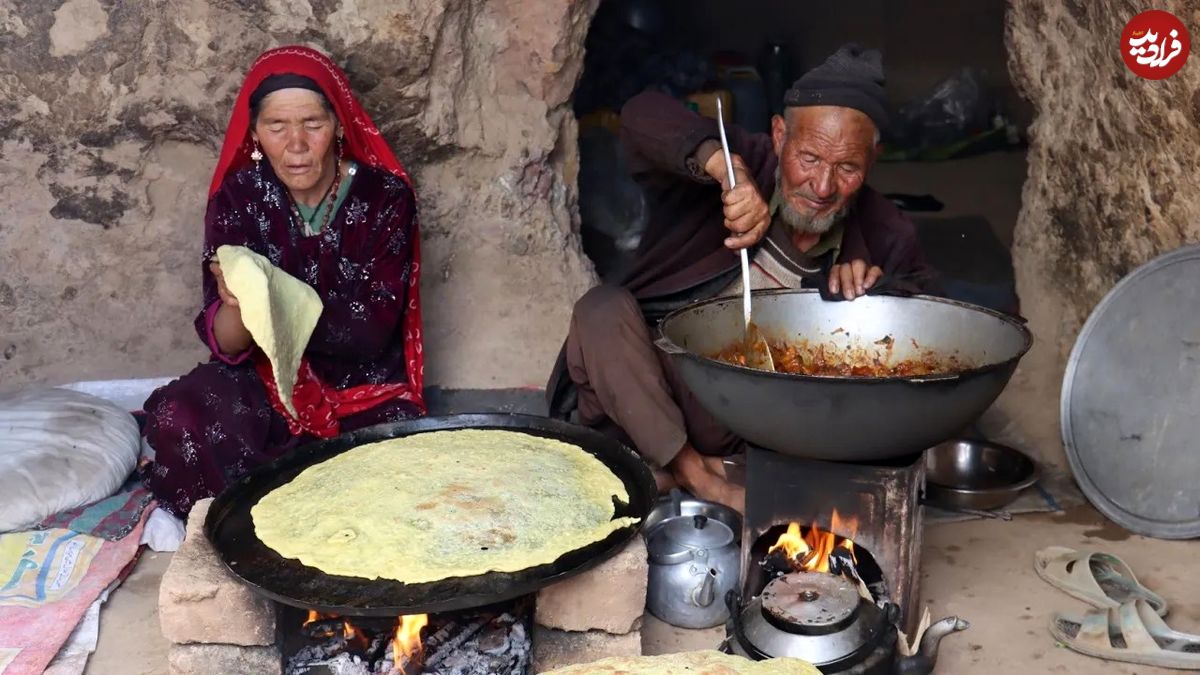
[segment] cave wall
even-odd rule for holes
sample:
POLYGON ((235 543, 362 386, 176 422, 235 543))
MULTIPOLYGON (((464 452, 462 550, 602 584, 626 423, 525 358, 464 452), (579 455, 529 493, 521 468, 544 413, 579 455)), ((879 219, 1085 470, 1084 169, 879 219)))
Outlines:
MULTIPOLYGON (((598 0, 237 0, 0 2, 0 390, 35 382, 178 374, 205 356, 189 325, 198 301, 199 259, 204 195, 231 104, 245 69, 259 52, 274 45, 298 41, 323 49, 344 66, 362 100, 416 180, 422 210, 428 382, 459 387, 540 385, 566 326, 570 304, 595 278, 579 247, 575 217, 575 124, 567 105, 581 66, 583 37, 598 0)), ((1117 52, 1121 27, 1144 6, 1131 2, 1015 0, 1007 7, 1005 39, 1010 79, 1035 110, 1027 180, 1014 245, 1019 291, 1037 341, 997 407, 1005 423, 1028 438, 1027 448, 1050 462, 1062 462, 1057 400, 1066 359, 1082 322, 1113 284, 1144 261, 1200 237, 1200 66, 1194 57, 1180 73, 1164 81, 1142 81, 1125 68, 1117 52)), ((1191 26, 1200 25, 1200 11, 1179 0, 1161 3, 1191 26)))
MULTIPOLYGON (((1014 261, 1023 310, 1037 339, 998 406, 1028 438, 1031 450, 1053 463, 1065 463, 1059 430, 1059 398, 1065 365, 1079 330, 1097 304, 1121 278, 1154 257, 1200 239, 1200 62, 1194 53, 1180 72, 1160 82, 1140 79, 1126 68, 1119 53, 1120 34, 1127 21, 1148 7, 1138 1, 1013 0, 1006 15, 1006 40, 1011 78, 1036 111, 1028 155, 1029 172, 1023 191, 1021 212, 1014 235, 1014 261)), ((1179 16, 1197 38, 1200 10, 1193 1, 1166 0, 1153 6, 1179 16)))
POLYGON ((357 94, 415 180, 421 211, 424 266, 422 274, 428 383, 454 387, 541 386, 565 331, 572 302, 594 282, 594 272, 579 248, 575 215, 576 127, 568 103, 581 67, 584 36, 598 0, 70 0, 44 3, 0 1, 0 391, 30 383, 181 374, 207 355, 189 324, 198 307, 204 198, 233 100, 247 67, 262 50, 285 43, 305 43, 325 51, 346 69, 357 94))

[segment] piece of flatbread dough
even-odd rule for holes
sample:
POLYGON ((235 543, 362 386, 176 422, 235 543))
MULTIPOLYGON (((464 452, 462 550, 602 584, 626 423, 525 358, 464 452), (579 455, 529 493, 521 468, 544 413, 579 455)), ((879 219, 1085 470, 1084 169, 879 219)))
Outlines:
POLYGON ((312 287, 271 264, 269 260, 246 247, 223 245, 218 248, 216 254, 228 289, 237 298, 243 323, 258 346, 270 360, 280 398, 291 416, 298 417, 292 399, 301 359, 322 312, 323 305, 317 293, 312 287))
POLYGON ((565 554, 606 538, 611 532, 635 523, 637 518, 615 517, 614 499, 625 504, 631 499, 622 481, 601 460, 573 444, 514 431, 465 429, 429 432, 358 446, 305 469, 289 482, 263 496, 251 509, 255 534, 269 549, 329 574, 370 579, 385 578, 413 584, 494 572, 515 572, 553 562, 565 554))
POLYGON ((759 661, 754 661, 738 656, 725 654, 712 649, 655 656, 613 657, 590 663, 568 666, 546 672, 542 675, 602 675, 606 673, 625 675, 821 675, 816 667, 804 660, 793 658, 778 658, 759 661))

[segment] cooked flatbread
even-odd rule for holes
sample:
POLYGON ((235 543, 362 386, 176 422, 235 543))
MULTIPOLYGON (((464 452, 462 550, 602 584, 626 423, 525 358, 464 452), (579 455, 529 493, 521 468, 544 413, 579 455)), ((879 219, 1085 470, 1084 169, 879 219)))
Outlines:
POLYGON ((614 498, 626 504, 630 498, 621 480, 601 462, 578 446, 522 433, 500 430, 457 430, 426 433, 359 446, 304 470, 295 479, 265 495, 250 511, 258 538, 277 553, 329 574, 420 583, 492 572, 515 572, 555 561, 560 555, 606 538, 611 532, 636 522, 637 518, 614 518, 614 498))
POLYGON ((243 324, 270 361, 281 401, 293 418, 297 416, 292 399, 301 359, 324 307, 318 295, 312 287, 271 264, 269 260, 246 247, 223 245, 218 248, 216 253, 227 288, 237 298, 243 324))
POLYGON ((778 658, 756 662, 739 656, 725 654, 714 650, 705 650, 657 656, 613 657, 587 664, 568 666, 543 673, 543 675, 593 675, 607 673, 626 675, 820 675, 820 671, 808 662, 793 658, 778 658))

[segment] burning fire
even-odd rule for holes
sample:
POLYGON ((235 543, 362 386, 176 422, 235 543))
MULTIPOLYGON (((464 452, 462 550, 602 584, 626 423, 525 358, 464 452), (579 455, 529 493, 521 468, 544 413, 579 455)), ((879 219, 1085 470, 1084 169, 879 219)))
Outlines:
POLYGON ((418 662, 423 659, 423 645, 421 639, 421 631, 429 623, 427 614, 401 616, 393 641, 393 659, 398 664, 404 662, 409 663, 418 662), (404 657, 403 662, 400 655, 404 657))
MULTIPOLYGON (((349 620, 342 618, 342 628, 343 637, 349 642, 356 642, 360 647, 364 648, 369 644, 369 640, 366 634, 350 623, 349 620)), ((302 627, 306 627, 314 622, 319 621, 341 618, 337 615, 332 614, 328 615, 323 614, 309 609, 307 618, 302 627)), ((332 630, 324 634, 331 637, 334 634, 332 630)))
POLYGON ((853 560, 857 563, 852 538, 857 532, 858 523, 856 519, 841 519, 836 509, 832 512, 830 531, 825 531, 814 525, 802 537, 800 524, 795 522, 789 524, 787 530, 768 550, 768 555, 780 549, 797 570, 821 572, 829 573, 830 569, 830 556, 836 548, 841 548, 849 552, 853 560), (841 542, 837 541, 838 537, 837 532, 845 533, 841 542))

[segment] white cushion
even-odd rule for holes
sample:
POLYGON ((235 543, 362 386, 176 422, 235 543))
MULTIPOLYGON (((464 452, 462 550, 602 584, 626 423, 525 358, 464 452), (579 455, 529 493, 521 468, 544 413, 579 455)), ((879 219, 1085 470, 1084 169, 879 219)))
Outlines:
POLYGON ((131 413, 114 404, 91 395, 63 389, 31 389, 0 396, 0 532, 27 529, 50 515, 97 501, 114 494, 135 468, 139 450, 139 429, 131 413))

